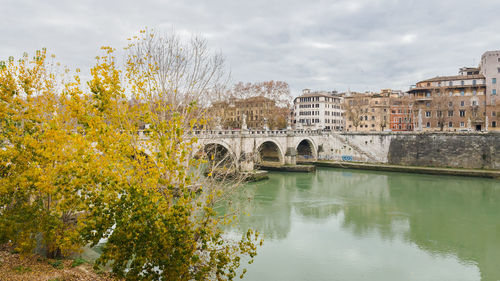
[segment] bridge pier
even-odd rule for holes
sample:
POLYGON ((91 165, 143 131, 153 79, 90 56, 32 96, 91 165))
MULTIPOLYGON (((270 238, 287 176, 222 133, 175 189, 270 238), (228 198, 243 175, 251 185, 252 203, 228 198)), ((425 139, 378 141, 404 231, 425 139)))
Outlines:
POLYGON ((297 152, 295 148, 296 147, 287 147, 285 155, 285 164, 288 165, 296 165, 297 156, 297 152))
POLYGON ((242 152, 239 159, 239 167, 242 172, 250 172, 254 170, 254 160, 252 156, 252 153, 244 152, 242 152))

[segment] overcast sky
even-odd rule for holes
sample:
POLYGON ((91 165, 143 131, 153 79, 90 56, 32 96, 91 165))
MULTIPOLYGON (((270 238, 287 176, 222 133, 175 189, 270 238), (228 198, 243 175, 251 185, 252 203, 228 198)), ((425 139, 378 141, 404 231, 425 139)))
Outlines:
POLYGON ((500 0, 406 0, 348 0, 344 1, 252 0, 248 1, 226 0, 190 0, 174 1, 164 0, 78 1, 0 0, 0 60, 44 47, 56 54, 59 61, 71 67, 90 68, 102 44, 118 48, 125 47, 126 39, 145 27, 161 28, 167 31, 173 29, 182 34, 198 33, 207 38, 211 48, 223 53, 231 69, 233 82, 248 81, 283 80, 290 84, 293 95, 298 95, 301 89, 352 91, 377 91, 384 88, 407 90, 410 85, 420 80, 438 75, 456 75, 459 67, 477 65, 484 50, 500 50, 500 0))

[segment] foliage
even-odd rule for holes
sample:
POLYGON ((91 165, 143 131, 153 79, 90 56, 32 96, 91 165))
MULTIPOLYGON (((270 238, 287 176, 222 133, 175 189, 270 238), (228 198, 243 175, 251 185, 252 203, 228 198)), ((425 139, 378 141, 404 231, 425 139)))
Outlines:
POLYGON ((63 269, 64 267, 64 265, 62 261, 60 260, 57 260, 53 261, 49 261, 49 264, 53 267, 57 269, 63 269))
POLYGON ((29 267, 26 267, 21 265, 19 266, 14 267, 14 270, 18 273, 22 274, 23 273, 30 272, 33 270, 29 267))
POLYGON ((276 81, 273 80, 269 81, 265 81, 252 83, 246 82, 248 83, 239 82, 234 85, 231 91, 233 96, 240 98, 247 98, 257 96, 263 96, 270 99, 275 101, 278 107, 289 107, 292 99, 289 86, 287 82, 281 81, 276 81))
MULTIPOLYGON (((18 62, 10 61, 0 70, 0 133, 0 242, 9 242, 22 253, 29 253, 37 247, 37 239, 50 257, 65 255, 88 243, 95 245, 104 240, 103 251, 95 266, 110 265, 115 273, 128 279, 169 280, 230 280, 236 277, 243 256, 255 257, 259 234, 249 230, 239 241, 225 237, 220 226, 231 221, 231 217, 218 215, 214 209, 238 184, 216 181, 210 177, 200 176, 204 159, 196 158, 196 139, 188 133, 206 122, 197 112, 202 111, 196 105, 196 99, 172 104, 172 89, 166 88, 160 91, 152 91, 161 69, 154 62, 147 66, 147 71, 133 64, 144 62, 138 52, 130 52, 124 72, 116 65, 113 48, 105 47, 91 73, 88 89, 82 85, 78 76, 68 79, 58 79, 42 50, 33 61, 25 57, 18 62), (131 93, 134 102, 129 101, 124 93, 131 93), (146 136, 138 133, 146 125, 146 136)), ((150 33, 142 32, 140 36, 132 40, 129 50, 146 40, 150 33)), ((197 77, 197 83, 210 84, 209 77, 197 77)))
POLYGON ((86 263, 88 262, 84 259, 80 258, 75 258, 77 259, 74 259, 71 265, 71 267, 76 267, 81 265, 85 263, 86 263))
POLYGON ((37 246, 37 240, 41 240, 48 257, 55 257, 77 248, 74 238, 76 234, 74 226, 76 214, 84 208, 77 197, 83 186, 80 180, 86 173, 85 168, 82 164, 85 160, 85 155, 91 148, 88 143, 82 141, 83 135, 74 133, 74 123, 71 119, 71 96, 63 94, 58 95, 56 75, 47 70, 51 65, 46 63, 46 54, 45 50, 36 53, 32 60, 26 55, 17 62, 11 60, 0 69, 0 211, 0 242, 12 241, 16 251, 29 252, 37 246))

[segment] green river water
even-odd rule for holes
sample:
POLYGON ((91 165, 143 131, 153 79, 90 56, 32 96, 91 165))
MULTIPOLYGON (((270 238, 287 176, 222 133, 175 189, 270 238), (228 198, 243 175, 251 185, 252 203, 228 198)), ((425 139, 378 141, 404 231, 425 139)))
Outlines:
POLYGON ((248 228, 256 229, 265 235, 264 245, 260 247, 254 263, 247 266, 248 271, 245 280, 400 280, 500 280, 500 181, 491 179, 378 172, 319 168, 315 173, 270 173, 270 179, 246 185, 244 189, 253 200, 240 199, 240 208, 250 215, 242 215, 237 226, 229 232, 237 233, 248 228))

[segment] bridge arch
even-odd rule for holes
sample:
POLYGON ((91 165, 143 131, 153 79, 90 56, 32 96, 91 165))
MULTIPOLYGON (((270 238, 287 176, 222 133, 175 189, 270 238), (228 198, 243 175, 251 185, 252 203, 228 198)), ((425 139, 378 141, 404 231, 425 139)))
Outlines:
POLYGON ((280 143, 272 139, 265 139, 258 144, 257 148, 256 155, 256 162, 260 164, 281 165, 285 165, 285 159, 283 149, 280 144, 280 143))
POLYGON ((226 166, 232 166, 237 165, 238 158, 234 152, 228 144, 221 140, 208 140, 210 141, 203 142, 199 145, 196 151, 195 155, 198 157, 207 157, 210 162, 211 160, 215 164, 226 166))
POLYGON ((300 161, 307 160, 311 160, 315 161, 318 157, 317 152, 317 147, 313 140, 310 138, 300 138, 295 147, 297 154, 297 160, 300 161))

